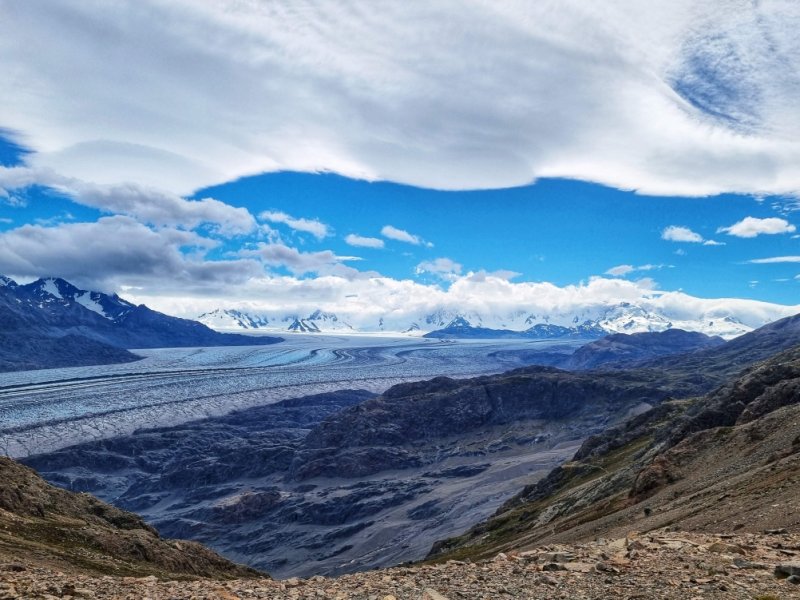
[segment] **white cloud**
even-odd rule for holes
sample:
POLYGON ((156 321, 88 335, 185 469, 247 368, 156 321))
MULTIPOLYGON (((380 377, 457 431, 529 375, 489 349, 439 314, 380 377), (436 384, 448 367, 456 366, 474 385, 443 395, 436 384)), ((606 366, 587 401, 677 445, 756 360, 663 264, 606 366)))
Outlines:
POLYGON ((800 256, 777 256, 775 257, 770 257, 758 259, 753 259, 746 262, 753 264, 767 264, 790 263, 800 263, 800 256))
POLYGON ((626 264, 622 264, 611 268, 606 271, 605 274, 615 276, 615 277, 620 276, 618 277, 624 276, 636 270, 634 266, 626 264))
POLYGON ((33 148, 30 163, 101 185, 131 181, 184 194, 201 187, 264 171, 323 171, 445 189, 493 188, 525 184, 539 177, 571 177, 654 194, 706 195, 726 191, 793 194, 800 190, 800 121, 796 99, 800 82, 796 34, 800 26, 800 6, 793 4, 676 1, 657 4, 624 0, 599 4, 573 0, 556 3, 482 2, 392 3, 379 9, 326 0, 296 10, 281 3, 151 0, 146 3, 20 2, 0 20, 0 78, 8 83, 0 91, 4 122, 20 131, 19 141, 33 148), (114 36, 114 52, 108 52, 108 35, 114 36))
POLYGON ((784 219, 775 217, 765 218, 748 217, 728 227, 722 227, 717 230, 718 233, 726 233, 729 235, 744 238, 753 238, 761 234, 770 235, 788 233, 792 233, 796 231, 796 227, 784 219))
POLYGON ((491 271, 481 270, 468 273, 465 277, 471 281, 478 282, 482 282, 492 278, 509 281, 518 277, 522 274, 521 273, 509 270, 501 269, 502 270, 491 271))
POLYGON ((380 248, 384 248, 384 241, 378 238, 361 236, 356 234, 348 234, 344 239, 347 244, 353 246, 357 247, 380 248))
POLYGON ((424 261, 418 264, 415 269, 415 274, 421 274, 428 273, 436 276, 442 279, 449 281, 455 280, 462 271, 462 265, 449 258, 443 257, 428 261, 424 261))
POLYGON ((202 224, 210 224, 216 227, 221 234, 232 235, 250 233, 256 228, 256 222, 247 209, 232 206, 212 198, 196 200, 187 200, 173 193, 149 187, 127 183, 108 185, 99 185, 64 176, 49 169, 22 167, 0 167, 0 190, 18 190, 34 185, 50 187, 66 195, 79 204, 104 211, 132 216, 143 222, 156 225, 194 228, 202 224))
POLYGON ((282 223, 294 230, 302 232, 309 233, 318 239, 322 239, 330 235, 330 227, 316 219, 296 218, 284 212, 278 211, 264 211, 259 214, 259 219, 274 223, 282 223))
POLYGON ((381 234, 388 239, 394 240, 415 245, 420 245, 424 244, 428 247, 433 247, 433 244, 429 242, 425 242, 421 237, 410 233, 408 231, 397 228, 391 225, 386 225, 381 230, 381 234))
POLYGON ((606 275, 610 275, 616 277, 623 277, 631 273, 638 271, 647 271, 660 270, 667 267, 672 268, 672 265, 658 264, 652 264, 648 263, 643 265, 635 266, 627 264, 618 265, 609 269, 605 272, 606 275))
POLYGON ((676 242, 699 243, 704 241, 703 237, 689 228, 681 226, 668 226, 662 231, 661 238, 664 240, 676 242))
POLYGON ((329 250, 313 252, 303 252, 280 243, 259 243, 257 250, 245 250, 241 252, 241 256, 257 256, 266 264, 272 266, 283 266, 296 275, 302 275, 308 273, 330 273, 332 268, 341 266, 342 262, 362 260, 358 257, 352 256, 339 256, 329 250))
POLYGON ((376 329, 379 318, 384 318, 386 330, 403 331, 416 319, 435 313, 452 317, 459 314, 473 318, 483 317, 483 326, 500 327, 513 323, 520 329, 525 328, 524 321, 528 315, 548 315, 552 323, 569 325, 576 315, 580 320, 597 318, 619 302, 628 302, 662 314, 676 322, 701 318, 705 322, 733 316, 752 328, 800 311, 800 306, 786 306, 751 300, 726 298, 716 299, 697 298, 681 292, 667 292, 654 289, 651 280, 634 281, 597 277, 576 285, 557 286, 546 282, 513 282, 484 273, 480 276, 469 273, 454 279, 447 289, 406 279, 400 280, 379 276, 352 278, 330 275, 304 279, 293 277, 266 276, 248 280, 245 284, 227 288, 224 295, 191 297, 180 294, 151 296, 143 291, 137 292, 136 299, 168 312, 193 316, 214 308, 244 306, 272 314, 309 313, 318 308, 335 313, 355 327, 376 329))
POLYGON ((708 239, 710 240, 705 240, 703 243, 704 246, 722 246, 726 245, 725 242, 721 242, 714 240, 708 239))

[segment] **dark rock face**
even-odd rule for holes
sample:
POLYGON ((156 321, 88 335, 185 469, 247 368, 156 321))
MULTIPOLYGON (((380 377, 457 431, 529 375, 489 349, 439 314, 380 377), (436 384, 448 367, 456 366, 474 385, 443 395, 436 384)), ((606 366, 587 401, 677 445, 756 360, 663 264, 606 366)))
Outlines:
POLYGON ((578 349, 560 367, 571 369, 592 369, 602 366, 618 368, 629 368, 636 362, 663 356, 687 353, 702 349, 713 348, 725 343, 721 338, 707 336, 701 333, 671 329, 663 332, 652 332, 629 334, 613 334, 585 345, 578 349))
POLYGON ((666 393, 658 389, 636 384, 612 374, 581 375, 544 367, 528 367, 501 375, 459 381, 446 378, 437 378, 428 382, 397 385, 379 397, 332 415, 309 433, 293 463, 290 474, 299 479, 322 472, 340 476, 365 475, 387 469, 404 468, 425 463, 421 458, 415 458, 414 442, 431 442, 458 436, 477 429, 524 421, 556 421, 568 418, 577 420, 590 413, 607 416, 618 414, 620 410, 644 403, 656 403, 666 398, 666 393))
POLYGON ((740 378, 714 392, 687 410, 686 414, 675 422, 669 436, 670 444, 674 445, 692 433, 718 427, 724 427, 752 421, 779 408, 796 403, 800 400, 800 350, 794 349, 777 355, 772 359, 752 369, 740 378))
POLYGON ((259 345, 279 342, 280 338, 218 333, 197 322, 168 316, 150 309, 143 305, 136 306, 116 296, 82 290, 61 279, 41 279, 26 285, 19 285, 4 277, 0 283, 0 371, 116 363, 135 360, 139 357, 123 349, 137 348, 248 345, 259 345))

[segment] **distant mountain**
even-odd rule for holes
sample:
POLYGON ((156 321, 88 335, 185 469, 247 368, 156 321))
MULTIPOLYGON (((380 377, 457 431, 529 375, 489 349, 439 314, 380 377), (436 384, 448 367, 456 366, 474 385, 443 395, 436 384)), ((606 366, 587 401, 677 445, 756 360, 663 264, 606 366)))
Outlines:
POLYGON ((260 345, 278 342, 281 338, 257 337, 219 333, 198 322, 173 317, 154 311, 143 305, 137 306, 115 295, 83 290, 62 279, 47 277, 22 286, 5 276, 0 281, 0 370, 15 370, 123 362, 139 358, 123 349, 139 348, 248 345, 260 345))
POLYGON ((214 329, 238 329, 245 330, 266 328, 269 324, 269 320, 265 317, 255 316, 238 310, 230 309, 217 309, 200 315, 196 320, 214 329))
POLYGON ((423 337, 432 338, 498 339, 534 339, 538 340, 555 339, 594 339, 606 335, 607 331, 593 323, 589 322, 573 327, 568 327, 550 324, 537 324, 523 331, 503 330, 471 326, 463 317, 459 317, 444 328, 427 333, 423 337))
POLYGON ((308 333, 326 333, 357 332, 358 330, 332 312, 326 312, 318 309, 311 312, 306 316, 295 313, 277 314, 269 315, 232 309, 217 309, 199 315, 196 320, 215 330, 226 331, 265 330, 273 332, 308 333))
POLYGON ((634 362, 665 356, 693 352, 697 350, 716 347, 725 343, 721 337, 711 337, 698 332, 688 332, 677 329, 670 329, 662 332, 646 332, 631 334, 613 334, 587 344, 576 350, 560 367, 571 369, 592 369, 601 366, 607 367, 612 365, 621 368, 630 368, 634 362))
POLYGON ((666 314, 658 309, 627 302, 620 302, 546 313, 521 310, 500 313, 482 312, 444 308, 410 313, 394 310, 385 313, 369 311, 343 312, 313 308, 302 311, 295 308, 288 310, 275 309, 267 310, 220 308, 201 314, 197 320, 218 331, 243 331, 254 330, 279 333, 375 333, 398 334, 436 338, 494 339, 552 339, 567 338, 592 340, 614 333, 658 332, 673 329, 698 332, 727 339, 741 335, 770 321, 765 315, 775 313, 775 318, 788 314, 780 306, 761 311, 756 319, 749 313, 715 307, 711 310, 684 311, 679 315, 666 314))

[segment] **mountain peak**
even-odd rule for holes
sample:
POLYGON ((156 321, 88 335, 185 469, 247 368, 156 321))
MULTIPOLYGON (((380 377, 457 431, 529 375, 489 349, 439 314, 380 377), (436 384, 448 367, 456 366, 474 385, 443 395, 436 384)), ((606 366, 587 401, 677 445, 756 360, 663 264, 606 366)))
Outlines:
POLYGON ((464 317, 459 315, 452 320, 447 326, 446 328, 465 327, 471 327, 471 323, 464 317))
POLYGON ((60 300, 67 299, 72 299, 83 291, 64 279, 55 277, 48 277, 39 279, 26 286, 30 291, 36 294, 50 296, 60 300))
POLYGON ((0 274, 0 287, 4 287, 12 289, 18 287, 18 285, 15 281, 10 278, 0 274))

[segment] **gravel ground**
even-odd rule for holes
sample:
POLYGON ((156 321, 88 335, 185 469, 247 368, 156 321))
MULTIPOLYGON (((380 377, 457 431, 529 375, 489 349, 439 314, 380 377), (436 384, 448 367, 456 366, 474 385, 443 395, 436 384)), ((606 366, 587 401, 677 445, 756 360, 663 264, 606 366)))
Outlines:
POLYGON ((132 600, 151 599, 300 599, 313 598, 383 600, 430 600, 526 598, 591 599, 729 599, 772 600, 800 598, 800 534, 779 531, 770 534, 714 535, 661 530, 642 535, 630 534, 626 538, 575 545, 548 546, 522 552, 510 552, 479 563, 451 561, 443 564, 391 568, 332 578, 317 577, 284 580, 254 579, 223 582, 210 580, 160 581, 154 577, 140 578, 101 577, 61 572, 55 569, 15 562, 7 555, 0 567, 0 599, 107 598, 132 600))

